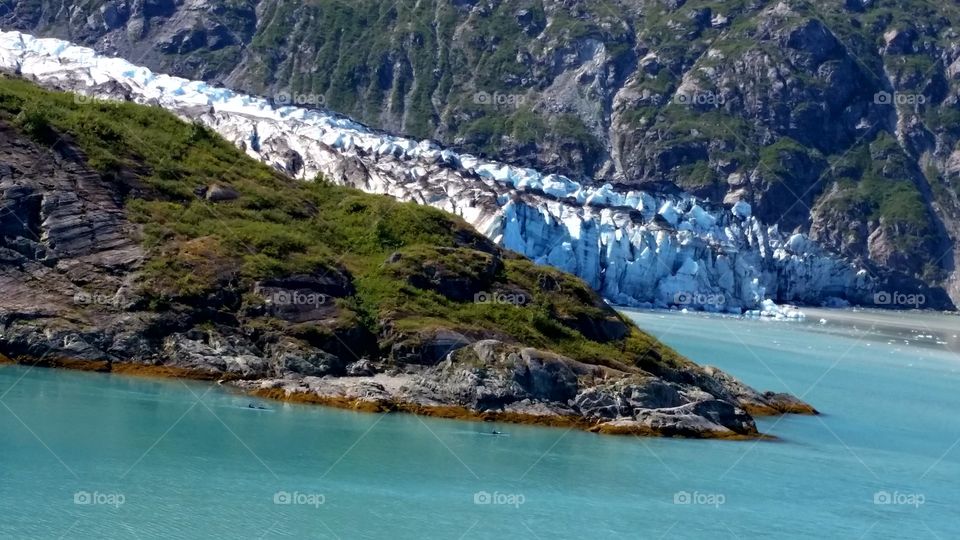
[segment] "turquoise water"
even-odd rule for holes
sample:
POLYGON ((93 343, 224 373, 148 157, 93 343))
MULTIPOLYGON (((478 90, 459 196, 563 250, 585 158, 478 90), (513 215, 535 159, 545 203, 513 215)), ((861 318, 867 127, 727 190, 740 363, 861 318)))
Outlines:
POLYGON ((959 318, 935 315, 824 312, 803 323, 777 323, 692 314, 630 313, 644 327, 698 361, 717 365, 759 387, 800 394, 824 412, 823 417, 786 417, 761 421, 761 429, 782 438, 780 442, 721 442, 604 437, 562 429, 496 425, 510 436, 489 436, 492 425, 392 415, 372 415, 267 402, 268 410, 248 409, 250 400, 209 385, 16 367, 0 369, 0 538, 761 538, 960 538, 960 391, 959 318))

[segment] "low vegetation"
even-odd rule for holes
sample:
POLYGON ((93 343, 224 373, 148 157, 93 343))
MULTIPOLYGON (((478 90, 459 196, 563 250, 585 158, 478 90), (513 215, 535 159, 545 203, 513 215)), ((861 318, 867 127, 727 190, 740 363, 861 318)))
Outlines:
MULTIPOLYGON (((176 309, 180 306, 208 306, 235 314, 248 312, 264 300, 253 292, 258 281, 299 275, 344 277, 350 292, 337 298, 336 325, 362 328, 368 336, 417 334, 443 328, 476 338, 492 337, 549 350, 592 364, 641 367, 652 370, 688 362, 618 315, 578 278, 543 266, 496 247, 461 220, 437 210, 318 181, 296 182, 249 158, 202 125, 186 123, 159 109, 124 103, 80 103, 71 95, 45 91, 21 80, 0 77, 0 120, 14 125, 43 145, 71 144, 81 149, 88 164, 119 186, 130 220, 140 225, 148 257, 141 270, 140 293, 152 310, 176 309), (214 191, 231 195, 219 199, 210 196, 214 191), (239 307, 222 298, 241 298, 239 307)), ((294 329, 303 337, 330 330, 302 325, 294 329)), ((263 317, 256 324, 268 326, 286 323, 263 317)))

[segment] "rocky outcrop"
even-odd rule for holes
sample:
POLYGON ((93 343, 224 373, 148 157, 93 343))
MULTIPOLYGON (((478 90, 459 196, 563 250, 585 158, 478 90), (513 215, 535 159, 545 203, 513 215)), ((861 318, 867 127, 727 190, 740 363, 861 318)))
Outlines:
MULTIPOLYGON (((599 433, 711 438, 747 438, 760 435, 748 409, 753 408, 756 414, 782 414, 773 407, 762 411, 754 405, 770 396, 759 394, 725 373, 715 380, 717 396, 696 385, 671 383, 650 375, 589 366, 563 357, 528 348, 514 346, 495 340, 481 340, 450 354, 437 366, 399 373, 383 373, 370 377, 275 379, 237 382, 240 387, 263 396, 292 400, 323 403, 368 410, 405 410, 444 416, 525 421, 554 425, 577 425, 599 433)), ((816 414, 813 409, 797 400, 795 404, 807 407, 789 412, 816 414)), ((717 376, 717 370, 708 370, 699 375, 706 378, 717 376)))
POLYGON ((717 380, 722 388, 750 414, 759 415, 767 415, 791 413, 806 414, 817 414, 816 410, 796 397, 788 394, 767 392, 760 393, 745 385, 728 374, 716 368, 708 366, 703 371, 708 375, 717 380))

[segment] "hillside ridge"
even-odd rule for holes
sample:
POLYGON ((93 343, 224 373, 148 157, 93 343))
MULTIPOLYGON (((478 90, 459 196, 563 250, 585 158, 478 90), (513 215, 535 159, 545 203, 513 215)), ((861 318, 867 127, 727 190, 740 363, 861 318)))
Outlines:
POLYGON ((673 436, 736 438, 759 436, 751 415, 814 411, 788 395, 757 393, 722 372, 697 367, 611 309, 583 281, 497 247, 458 218, 433 209, 318 181, 298 182, 259 164, 201 125, 185 123, 160 109, 125 103, 90 102, 7 77, 0 78, 0 188, 5 217, 1 220, 4 296, 0 303, 0 354, 22 364, 217 379, 258 395, 368 409, 570 425, 597 430, 673 436))

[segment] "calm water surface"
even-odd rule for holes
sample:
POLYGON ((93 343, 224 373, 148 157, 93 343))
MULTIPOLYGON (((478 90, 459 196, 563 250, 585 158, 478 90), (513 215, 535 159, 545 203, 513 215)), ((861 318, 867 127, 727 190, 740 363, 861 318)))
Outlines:
POLYGON ((761 429, 782 438, 781 442, 720 442, 604 437, 568 430, 423 419, 406 415, 374 415, 267 402, 268 410, 248 409, 249 399, 210 385, 14 367, 0 369, 0 538, 540 538, 933 538, 960 538, 960 340, 960 318, 933 314, 822 311, 802 323, 756 321, 717 316, 660 312, 628 312, 640 325, 699 362, 717 365, 757 387, 802 395, 825 413, 820 417, 785 417, 760 421, 761 429), (510 436, 486 435, 494 427, 510 436))

